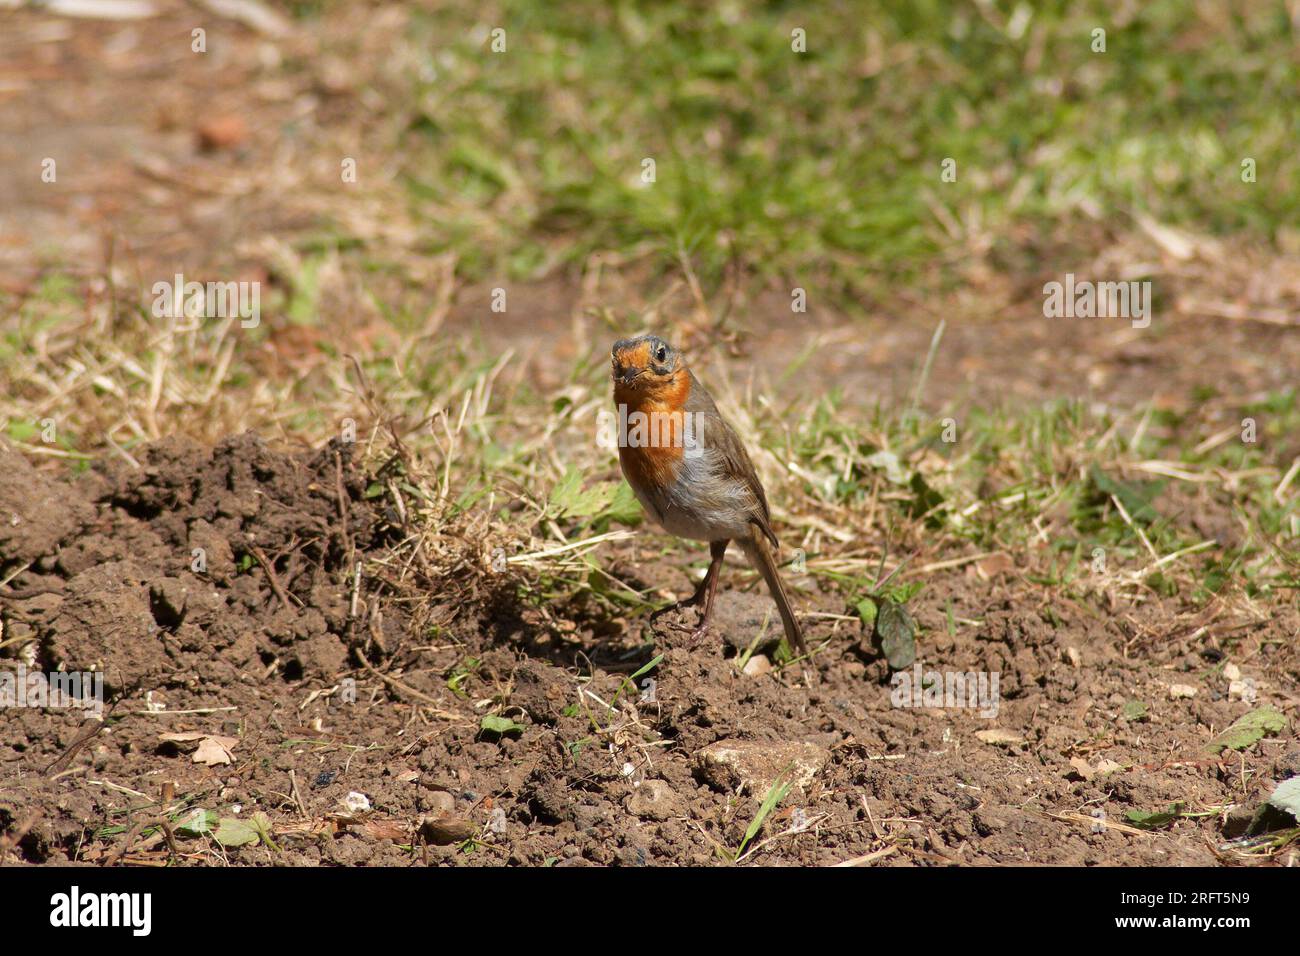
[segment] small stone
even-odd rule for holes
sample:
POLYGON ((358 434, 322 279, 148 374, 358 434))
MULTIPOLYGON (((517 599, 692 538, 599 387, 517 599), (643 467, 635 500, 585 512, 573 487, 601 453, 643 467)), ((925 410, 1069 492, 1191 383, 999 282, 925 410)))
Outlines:
POLYGON ((434 818, 425 817, 420 823, 420 832, 430 842, 436 845, 448 845, 463 842, 472 838, 476 835, 478 828, 469 820, 449 815, 442 815, 434 818))
POLYGON ((1240 680, 1241 676, 1241 672, 1238 666, 1230 662, 1224 665, 1223 672, 1223 676, 1230 682, 1234 682, 1240 680))
POLYGON ((764 652, 778 644, 783 636, 781 621, 774 605, 766 595, 760 592, 747 592, 729 589, 716 597, 710 627, 721 635, 722 639, 739 653, 744 653, 752 648, 755 653, 764 652))
POLYGON ((1171 699, 1189 699, 1195 697, 1199 690, 1193 686, 1185 684, 1171 684, 1169 687, 1169 692, 1171 699))
POLYGON ((428 794, 424 801, 428 812, 431 817, 437 817, 451 813, 455 806, 455 797, 449 791, 434 791, 428 794))
POLYGON ((666 781, 659 780, 645 780, 634 790, 628 799, 627 808, 629 812, 638 817, 661 822, 665 821, 680 812, 680 802, 675 792, 666 781))
POLYGON ((773 670, 771 662, 765 655, 759 654, 754 654, 746 663, 742 671, 745 675, 754 677, 769 673, 773 670))
POLYGON ((1230 682, 1228 690, 1228 695, 1230 699, 1237 699, 1252 703, 1255 701, 1258 692, 1256 682, 1250 679, 1244 680, 1234 680, 1230 682))
POLYGON ((237 147, 248 139, 248 129, 242 117, 233 113, 214 117, 203 122, 196 129, 197 140, 201 149, 208 152, 237 147))
POLYGON ((355 791, 351 791, 342 799, 342 805, 347 813, 355 815, 356 814, 368 812, 371 808, 370 801, 366 795, 355 791))
POLYGON ((786 778, 799 788, 807 786, 829 761, 830 755, 826 749, 807 742, 784 743, 765 741, 724 740, 710 745, 697 752, 695 758, 697 769, 705 781, 721 790, 731 792, 743 787, 751 797, 761 801, 784 771, 789 768, 786 778))

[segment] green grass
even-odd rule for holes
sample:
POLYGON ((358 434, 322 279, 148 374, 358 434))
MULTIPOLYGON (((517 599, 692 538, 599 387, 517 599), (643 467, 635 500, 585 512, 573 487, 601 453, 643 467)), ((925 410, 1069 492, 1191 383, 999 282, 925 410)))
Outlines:
POLYGON ((411 201, 431 224, 429 251, 455 250, 466 276, 525 278, 604 250, 669 271, 686 255, 704 278, 716 280, 731 259, 762 276, 778 276, 850 299, 883 281, 933 273, 956 282, 965 254, 986 248, 996 262, 1013 263, 1023 241, 1085 242, 1065 230, 1092 217, 1123 232, 1134 212, 1212 232, 1249 231, 1267 238, 1300 220, 1300 115, 1293 93, 1300 85, 1295 32, 1281 0, 1225 8, 1187 3, 1141 4, 1128 22, 1115 22, 1111 3, 1041 3, 1024 26, 1009 23, 1015 4, 921 1, 907 4, 550 3, 516 0, 474 11, 439 5, 416 16, 410 39, 426 56, 411 81, 400 154, 411 201), (488 29, 506 29, 506 51, 492 53, 488 29), (1258 182, 1242 183, 1239 163, 1255 159, 1258 182), (957 182, 940 181, 941 162, 957 161, 957 182), (1106 53, 1092 52, 1092 29, 1106 29, 1106 53), (806 30, 807 53, 791 51, 793 29, 806 30), (639 180, 645 158, 656 160, 656 182, 639 180))
MULTIPOLYGON (((912 561, 890 584, 907 588, 926 580, 918 567, 965 553, 1005 551, 1033 584, 1080 593, 1097 586, 1096 555, 1100 550, 1108 573, 1152 571, 1124 586, 1197 603, 1239 591, 1252 598, 1289 599, 1300 584, 1300 479, 1279 495, 1278 485, 1300 452, 1300 397, 1294 389, 1254 397, 1245 405, 1204 385, 1171 410, 1144 406, 1116 411, 1067 400, 973 408, 861 408, 834 387, 815 398, 796 393, 785 402, 746 404, 721 388, 716 394, 756 458, 787 550, 804 549, 810 573, 842 593, 850 609, 905 558, 912 561), (1210 536, 1224 541, 1159 565, 1158 559, 1200 546, 1210 536), (826 526, 850 531, 848 539, 827 538, 826 526), (1243 441, 1241 422, 1251 421, 1256 441, 1243 441)), ((624 580, 612 569, 621 551, 608 536, 638 524, 640 512, 620 480, 615 457, 595 442, 596 412, 608 406, 607 368, 594 349, 581 348, 563 378, 544 387, 474 340, 403 340, 400 348, 359 358, 373 400, 361 401, 350 366, 333 361, 270 392, 256 393, 258 343, 240 338, 224 384, 201 405, 196 397, 212 374, 219 342, 175 340, 183 355, 166 365, 166 390, 183 398, 162 410, 202 440, 251 427, 319 443, 336 434, 344 418, 356 418, 363 443, 379 420, 402 423, 418 474, 402 474, 400 460, 386 473, 410 505, 435 515, 434 529, 483 521, 477 539, 495 535, 532 608, 561 608, 570 620, 605 620, 642 612, 659 600, 642 582, 624 580), (555 556, 550 548, 575 541, 580 546, 555 556)), ((136 423, 149 420, 150 372, 158 361, 158 330, 123 301, 116 321, 97 337, 47 343, 36 333, 71 322, 69 286, 51 274, 10 325, 15 350, 0 430, 25 451, 85 469, 85 455, 108 455, 101 436, 112 434, 128 451, 145 438, 136 423), (58 425, 55 443, 41 440, 46 418, 58 425), (57 391, 54 384, 76 380, 78 389, 57 391)), ((714 354, 718 385, 733 381, 725 355, 714 354)), ((671 544, 667 560, 704 560, 700 553, 671 544)), ((374 494, 392 495, 386 482, 374 494)))

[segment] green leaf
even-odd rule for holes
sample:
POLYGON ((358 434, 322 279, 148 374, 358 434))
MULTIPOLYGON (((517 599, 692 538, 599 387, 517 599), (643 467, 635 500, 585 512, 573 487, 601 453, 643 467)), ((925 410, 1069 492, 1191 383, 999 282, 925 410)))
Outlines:
POLYGON ((918 472, 913 474, 909 486, 914 496, 909 509, 910 516, 914 518, 924 517, 928 527, 939 527, 942 523, 941 519, 932 511, 944 502, 942 495, 925 481, 922 475, 918 472))
POLYGON ((272 838, 272 826, 269 817, 262 811, 254 812, 247 824, 254 830, 262 843, 274 851, 279 849, 272 838))
POLYGON ((246 821, 235 817, 226 817, 220 819, 213 836, 217 842, 226 847, 237 847, 257 843, 260 838, 259 828, 250 821, 246 821))
POLYGON ((638 677, 643 676, 656 667, 663 661, 665 655, 661 653, 655 657, 632 674, 626 679, 634 683, 638 677))
POLYGON ((641 523, 643 517, 641 506, 629 484, 625 480, 620 482, 609 505, 605 511, 604 516, 615 522, 628 525, 636 525, 641 523))
POLYGON ((583 517, 591 517, 602 512, 612 504, 618 486, 613 482, 600 482, 587 489, 582 488, 581 476, 577 469, 570 467, 552 490, 549 502, 550 509, 558 516, 583 517))
POLYGON ((450 673, 446 682, 448 688, 459 697, 466 698, 468 695, 461 685, 473 674, 482 663, 478 658, 468 657, 455 666, 450 673))
POLYGON ((1132 825, 1140 829, 1149 830, 1157 829, 1167 825, 1178 818, 1181 810, 1181 804, 1175 803, 1170 805, 1168 811, 1152 811, 1132 810, 1126 811, 1126 817, 1132 825))
POLYGON ((756 815, 749 825, 744 836, 734 856, 737 860, 742 856, 746 847, 761 828, 765 820, 775 809, 788 793, 793 785, 793 781, 784 779, 791 768, 787 767, 769 789, 756 815))
POLYGON ((885 600, 881 605, 875 624, 875 631, 880 648, 892 671, 899 671, 911 666, 916 660, 915 635, 915 622, 905 607, 890 600, 885 600))
POLYGON ((1276 787, 1267 802, 1274 807, 1289 814, 1300 822, 1300 775, 1284 781, 1276 787))
POLYGON ((912 581, 892 585, 883 592, 885 596, 896 604, 905 605, 915 597, 926 585, 921 581, 912 581))
POLYGON ((217 812, 196 808, 179 818, 175 827, 175 832, 181 836, 196 837, 207 833, 218 824, 219 818, 217 812))
POLYGON ((481 731, 501 735, 514 732, 522 732, 525 728, 513 720, 496 715, 487 715, 482 718, 480 727, 481 731))
POLYGON ((20 442, 27 442, 28 439, 38 434, 40 430, 35 424, 23 421, 10 421, 8 428, 9 436, 14 440, 20 442))
POLYGON ((1146 719, 1148 715, 1148 708, 1145 702, 1137 700, 1129 700, 1123 706, 1121 712, 1122 719, 1129 721, 1141 721, 1146 719))
POLYGON ((1240 750, 1250 746, 1269 734, 1278 732, 1284 729, 1287 723, 1285 716, 1271 706, 1264 706, 1245 714, 1212 740, 1207 746, 1209 753, 1218 753, 1226 749, 1240 750))
POLYGON ((874 627, 877 618, 878 610, 876 603, 869 597, 865 597, 855 605, 858 614, 864 625, 870 628, 874 627))
POLYGON ((1150 482, 1123 482, 1112 478, 1094 464, 1089 471, 1090 480, 1098 496, 1104 501, 1112 495, 1121 502, 1133 521, 1148 524, 1158 519, 1160 515, 1153 506, 1152 502, 1166 484, 1162 481, 1150 482))

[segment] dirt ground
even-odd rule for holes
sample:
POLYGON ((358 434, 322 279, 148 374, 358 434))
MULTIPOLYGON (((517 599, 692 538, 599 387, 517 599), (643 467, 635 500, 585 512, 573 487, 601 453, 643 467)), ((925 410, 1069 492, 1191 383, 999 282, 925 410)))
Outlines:
MULTIPOLYGON (((1170 619, 1154 607, 1155 631, 1140 612, 1104 617, 1085 607, 1035 601, 1014 568, 954 568, 917 599, 927 667, 1001 673, 1000 710, 992 720, 969 710, 893 707, 884 664, 864 648, 859 624, 810 617, 810 641, 831 640, 814 677, 739 673, 726 640, 747 641, 771 607, 765 595, 724 590, 716 638, 692 649, 670 636, 651 644, 639 623, 621 633, 548 640, 526 612, 489 594, 435 593, 436 628, 420 631, 403 611, 403 590, 376 586, 351 616, 346 555, 376 553, 399 531, 395 517, 371 510, 346 445, 287 455, 243 434, 207 450, 175 439, 150 446, 139 469, 109 464, 70 484, 49 479, 6 450, 0 474, 1 545, 7 558, 34 563, 25 598, 4 602, 5 638, 35 636, 38 662, 50 668, 103 671, 114 706, 107 727, 73 712, 8 709, 0 751, 0 828, 7 830, 40 811, 18 846, 17 859, 35 863, 160 861, 168 855, 161 833, 122 848, 123 831, 166 789, 196 807, 260 808, 274 820, 279 853, 262 846, 227 852, 240 864, 710 864, 738 846, 773 778, 792 764, 803 784, 770 821, 752 860, 769 864, 830 864, 879 852, 887 863, 1213 864, 1222 823, 1215 814, 1150 833, 1125 826, 1124 811, 1258 803, 1268 783, 1300 773, 1300 747, 1288 733, 1240 754, 1207 759, 1203 744, 1242 712, 1219 665, 1229 656, 1269 699, 1294 708, 1291 685, 1275 670, 1298 623, 1293 609, 1270 619, 1170 619), (472 852, 419 833, 420 820, 446 814, 486 832, 472 852), (163 734, 188 733, 234 737, 230 764, 205 765, 163 734), (652 694, 642 677, 615 717, 598 706, 658 652, 652 694), (498 736, 479 728, 485 704, 496 701, 519 728, 498 736), (943 624, 948 599, 956 616, 985 622, 953 639, 943 624), (351 791, 366 795, 371 811, 352 821, 342 802, 351 791), (267 562, 241 570, 231 556, 251 551, 267 562), (1122 716, 1133 699, 1148 703, 1146 714, 1122 716), (195 548, 206 553, 206 572, 191 571, 195 548), (1174 684, 1195 688, 1195 697, 1171 697, 1174 684), (384 660, 384 677, 358 659, 384 660), (990 743, 975 736, 994 727, 1003 734, 990 743), (78 747, 83 728, 104 727, 78 747)), ((219 862, 223 850, 181 845, 184 862, 219 862)), ((804 609, 844 610, 813 590, 804 595, 804 609)))
MULTIPOLYGON (((0 710, 0 842, 0 864, 389 865, 712 865, 734 856, 773 779, 793 767, 799 784, 748 847, 747 861, 763 865, 922 864, 1210 865, 1248 861, 1221 849, 1278 781, 1300 774, 1295 603, 1258 607, 1156 600, 1107 610, 1049 596, 1024 567, 948 555, 914 603, 926 668, 999 673, 1001 706, 993 719, 963 708, 894 707, 887 670, 838 596, 795 578, 812 644, 828 643, 813 672, 739 672, 733 658, 774 607, 728 571, 714 635, 697 648, 636 618, 611 631, 594 629, 579 608, 558 608, 574 626, 561 640, 476 573, 421 583, 418 573, 352 585, 351 561, 381 558, 404 533, 404 519, 366 495, 372 480, 345 443, 300 450, 244 433, 205 447, 175 437, 135 450, 140 469, 109 458, 70 480, 0 444, 0 564, 30 568, 0 604, 0 654, 31 647, 30 666, 105 673, 111 720, 82 722, 79 711, 0 710), (179 806, 270 817, 275 844, 237 847, 152 830, 159 812, 179 806), (1230 691, 1229 664, 1292 723, 1244 751, 1207 757, 1206 744, 1250 708, 1230 691), (192 741, 162 740, 169 733, 232 738, 226 763, 195 762, 192 741), (1134 828, 1125 811, 1161 811, 1176 803, 1195 813, 1153 831, 1134 828), (480 727, 489 708, 518 725, 499 734, 480 727), (623 681, 662 653, 662 662, 630 688, 623 681), (982 623, 950 630, 948 617, 982 623)), ((190 24, 182 5, 161 4, 165 17, 113 25, 8 11, 0 59, 0 282, 21 297, 47 268, 74 260, 132 277, 222 267, 263 279, 267 245, 311 231, 322 219, 321 191, 336 165, 303 158, 365 133, 346 102, 363 86, 308 35, 280 45, 302 68, 289 80, 272 76, 256 36, 236 23, 213 26, 209 59, 176 55, 160 102, 158 63, 143 71, 133 53, 190 24), (251 125, 235 148, 205 148, 199 103, 251 125), (53 150, 66 157, 69 184, 39 195, 19 173, 53 150), (284 176, 255 175, 274 160, 284 176)), ((937 321, 948 322, 926 396, 936 407, 991 400, 1028 403, 1071 394, 1119 406, 1150 399, 1186 404, 1196 385, 1214 384, 1230 408, 1297 381, 1300 334, 1273 316, 1300 303, 1300 253, 1226 248, 1152 227, 1116 235, 1104 254, 1166 279, 1165 320, 1147 336, 1122 327, 1051 326, 1040 317, 1042 275, 1016 263, 1044 252, 1032 236, 1006 262, 972 251, 971 287, 919 303, 902 294, 856 318, 818 307, 795 323, 781 290, 735 305, 753 365, 817 345, 791 388, 842 387, 859 408, 905 401, 937 321)), ((653 293, 587 272, 519 292, 528 321, 507 329, 484 315, 485 288, 460 287, 449 304, 443 334, 507 341, 542 382, 570 358, 555 336, 593 305, 690 307, 685 286, 653 293)), ((641 585, 681 593, 689 544, 663 559, 662 540, 646 535, 613 547, 619 570, 641 585)), ((373 210, 364 193, 348 206, 352 232, 395 245, 419 245, 416 227, 373 210)), ((383 46, 382 18, 361 43, 383 46)))

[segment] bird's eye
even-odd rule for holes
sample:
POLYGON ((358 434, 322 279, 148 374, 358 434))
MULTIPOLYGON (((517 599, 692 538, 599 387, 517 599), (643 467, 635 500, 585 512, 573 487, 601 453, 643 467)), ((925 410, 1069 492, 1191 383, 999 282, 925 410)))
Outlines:
POLYGON ((663 363, 667 357, 667 348, 661 345, 656 352, 656 360, 663 363))

